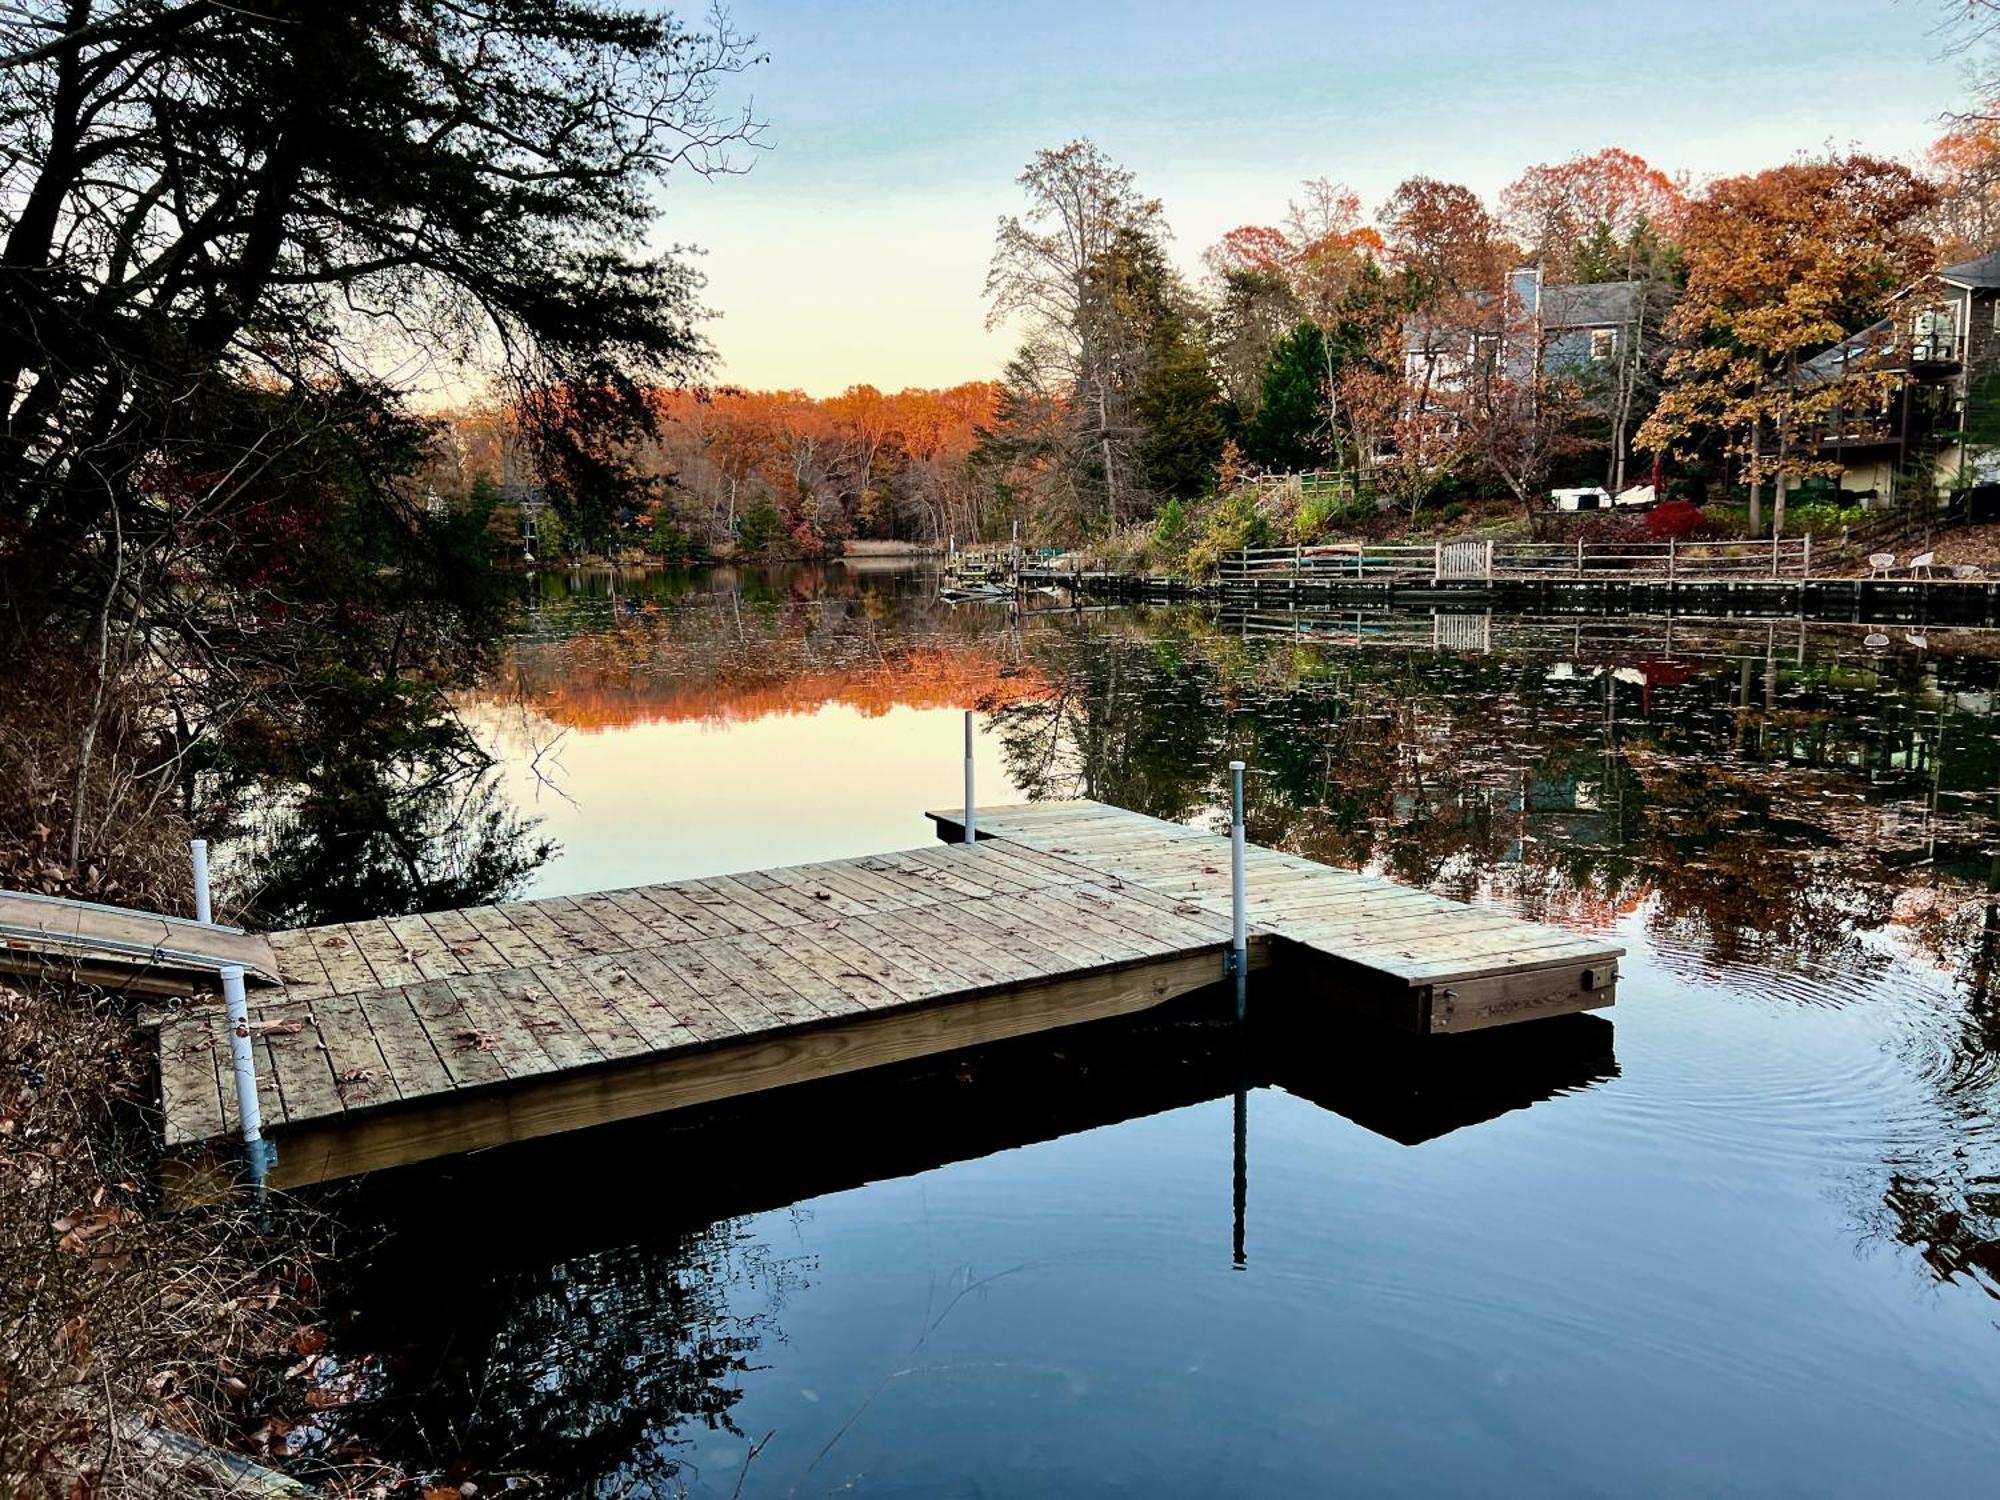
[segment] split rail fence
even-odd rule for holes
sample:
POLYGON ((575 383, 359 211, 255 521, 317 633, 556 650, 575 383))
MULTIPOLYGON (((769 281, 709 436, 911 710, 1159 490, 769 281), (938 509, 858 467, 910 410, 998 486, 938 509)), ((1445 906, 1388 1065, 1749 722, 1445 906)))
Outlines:
POLYGON ((1343 543, 1243 550, 1222 559, 1221 580, 1227 583, 1297 579, 1328 582, 1444 582, 1565 579, 1703 581, 1762 579, 1803 579, 1811 576, 1813 539, 1808 537, 1749 540, 1578 543, 1475 540, 1426 544, 1343 543))

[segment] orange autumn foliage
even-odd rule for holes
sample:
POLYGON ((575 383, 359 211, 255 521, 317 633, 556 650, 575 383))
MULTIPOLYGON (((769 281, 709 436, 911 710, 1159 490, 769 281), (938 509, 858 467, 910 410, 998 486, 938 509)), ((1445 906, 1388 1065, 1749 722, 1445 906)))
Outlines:
POLYGON ((1642 224, 1670 239, 1677 235, 1686 197, 1685 181, 1674 179, 1636 154, 1618 147, 1606 147, 1592 154, 1528 168, 1499 195, 1503 225, 1541 262, 1546 279, 1557 282, 1573 276, 1579 255, 1599 224, 1617 241, 1623 244, 1642 224))
POLYGON ((984 710, 1054 697, 1054 686, 1038 670, 1018 668, 983 650, 951 650, 929 647, 908 650, 859 666, 830 667, 776 675, 752 671, 725 672, 719 676, 663 679, 634 674, 618 663, 594 669, 585 652, 565 651, 549 683, 535 684, 532 669, 527 674, 535 708, 551 720, 584 734, 648 723, 743 723, 776 716, 808 715, 837 704, 873 719, 896 709, 978 708, 984 710))

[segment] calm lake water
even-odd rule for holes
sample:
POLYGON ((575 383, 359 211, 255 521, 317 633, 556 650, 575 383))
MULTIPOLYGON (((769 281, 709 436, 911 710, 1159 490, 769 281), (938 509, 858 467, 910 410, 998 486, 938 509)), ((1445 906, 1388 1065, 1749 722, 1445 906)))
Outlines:
POLYGON ((416 1469, 463 1457, 486 1485, 520 1474, 561 1495, 1990 1494, 2000 1466, 2000 1013, 1992 996, 2000 845, 2000 640, 1980 632, 1648 619, 1240 615, 1197 608, 1044 614, 941 604, 923 572, 832 570, 539 580, 503 678, 465 707, 500 762, 453 855, 464 871, 524 869, 514 890, 551 894, 917 845, 960 791, 960 709, 979 706, 981 800, 1082 796, 1217 827, 1231 757, 1250 763, 1252 839, 1622 941, 1628 951, 1614 1011, 1415 1048, 1356 1032, 1324 997, 1253 988, 1247 1033, 1207 996, 1157 1014, 722 1109, 382 1176, 337 1203, 358 1262, 338 1354, 369 1396, 343 1427, 416 1469))

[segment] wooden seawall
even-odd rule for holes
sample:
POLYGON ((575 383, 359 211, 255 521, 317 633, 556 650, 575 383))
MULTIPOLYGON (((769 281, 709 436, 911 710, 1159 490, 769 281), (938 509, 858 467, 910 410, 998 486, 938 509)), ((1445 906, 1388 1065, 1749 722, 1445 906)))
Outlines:
MULTIPOLYGON (((822 864, 271 934, 281 985, 252 994, 251 1019, 265 1132, 280 1151, 272 1185, 297 1186, 855 1071, 1145 1009, 1220 980, 1229 931, 1227 839, 1089 802, 980 810, 980 839, 822 864)), ((1251 968, 1283 964, 1288 984, 1411 1031, 1444 1033, 1610 1005, 1615 991, 1617 947, 1266 850, 1250 850, 1251 968)), ((235 1173, 237 1128, 225 1021, 207 1003, 167 1018, 158 1031, 168 1191, 182 1201, 214 1192, 235 1173)), ((957 815, 936 813, 941 836, 959 838, 957 815)))

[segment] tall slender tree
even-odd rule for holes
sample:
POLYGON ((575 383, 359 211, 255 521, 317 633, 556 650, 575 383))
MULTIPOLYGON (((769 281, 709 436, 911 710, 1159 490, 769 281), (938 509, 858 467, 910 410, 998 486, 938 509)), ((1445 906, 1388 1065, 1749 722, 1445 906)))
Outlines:
POLYGON ((1162 298, 1149 285, 1164 273, 1158 246, 1166 234, 1161 203, 1139 192, 1135 176, 1085 138, 1037 153, 1018 180, 1028 202, 1024 214, 1001 218, 986 286, 990 326, 1020 325, 1025 345, 1015 373, 1060 381, 1066 389, 1046 396, 1064 401, 1079 436, 1074 455, 1094 466, 1064 486, 1087 505, 1075 520, 1082 529, 1123 520, 1143 510, 1145 493, 1131 408, 1150 328, 1162 298))

